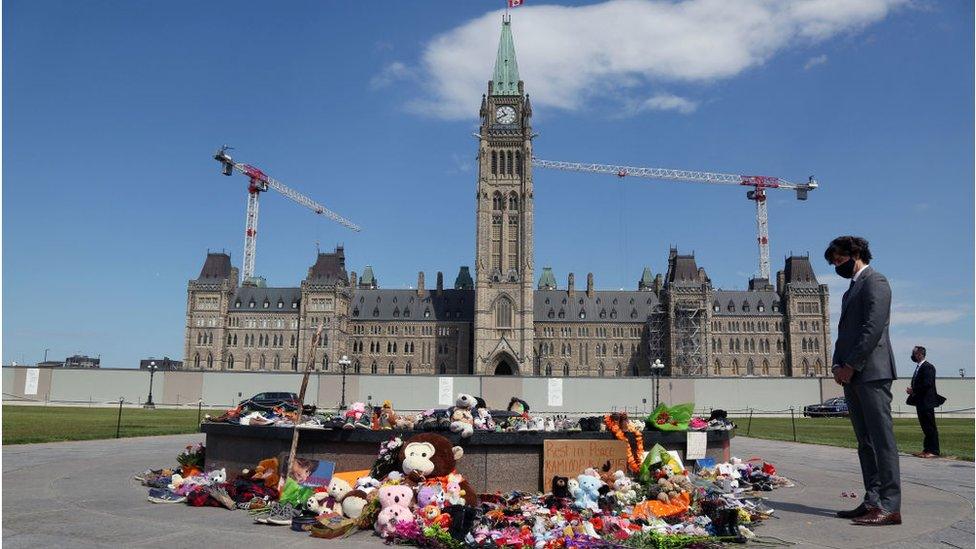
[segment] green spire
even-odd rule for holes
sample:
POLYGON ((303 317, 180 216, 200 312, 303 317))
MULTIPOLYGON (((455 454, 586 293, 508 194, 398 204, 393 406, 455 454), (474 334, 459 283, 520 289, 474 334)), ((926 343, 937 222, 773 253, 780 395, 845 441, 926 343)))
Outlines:
POLYGON ((638 286, 640 291, 645 291, 653 289, 653 275, 649 267, 644 267, 643 273, 638 286))
POLYGON ((553 290, 557 289, 557 287, 553 272, 551 267, 544 267, 543 272, 540 278, 538 285, 538 290, 553 290))
POLYGON ((364 270, 363 274, 359 282, 359 287, 365 289, 374 289, 378 288, 378 283, 376 279, 371 266, 367 265, 364 270))
POLYGON ((510 17, 503 17, 503 24, 493 76, 493 95, 519 95, 518 86, 519 76, 514 44, 511 32, 511 24, 510 17))

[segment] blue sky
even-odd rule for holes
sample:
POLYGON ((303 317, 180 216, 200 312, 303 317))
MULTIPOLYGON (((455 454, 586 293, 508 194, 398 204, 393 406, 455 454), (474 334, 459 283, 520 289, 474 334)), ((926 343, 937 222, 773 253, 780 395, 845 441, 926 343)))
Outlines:
MULTIPOLYGON (((276 286, 296 285, 313 261, 316 247, 344 243, 353 271, 371 263, 383 287, 414 286, 418 270, 443 273, 450 284, 460 266, 473 264, 476 112, 495 57, 501 2, 76 2, 5 2, 3 22, 3 364, 81 353, 101 355, 106 367, 135 367, 142 356, 181 356, 187 280, 197 276, 207 250, 227 249, 240 265, 245 199, 244 178, 223 178, 211 156, 219 144, 232 143, 236 159, 253 163, 365 227, 355 235, 272 194, 263 195, 256 270, 276 286)), ((857 233, 871 239, 876 268, 888 275, 894 288, 893 334, 901 372, 911 373, 907 352, 915 341, 927 345, 942 375, 973 369, 973 5, 964 2, 816 1, 791 4, 697 0, 674 3, 633 1, 545 3, 532 1, 512 14, 521 74, 533 101, 536 155, 542 158, 775 175, 799 181, 814 173, 823 186, 805 203, 782 191, 769 201, 773 270, 791 253, 809 253, 837 305, 844 285, 820 259, 825 244, 836 234, 857 233)), ((694 253, 717 287, 742 289, 756 269, 753 208, 742 189, 660 183, 537 170, 536 175, 536 266, 552 265, 561 286, 569 272, 594 274, 598 288, 634 288, 644 265, 663 271, 670 244, 694 253)))

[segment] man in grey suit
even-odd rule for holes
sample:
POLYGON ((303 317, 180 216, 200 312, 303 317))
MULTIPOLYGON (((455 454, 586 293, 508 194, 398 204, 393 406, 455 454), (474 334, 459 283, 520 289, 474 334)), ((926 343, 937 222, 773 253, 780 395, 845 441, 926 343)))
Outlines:
POLYGON ((824 254, 826 260, 834 266, 838 275, 852 281, 843 297, 832 368, 835 381, 843 386, 855 435, 858 442, 858 453, 865 491, 864 502, 854 510, 837 512, 838 517, 852 519, 855 524, 876 526, 901 524, 900 506, 901 500, 899 460, 891 414, 891 383, 896 377, 895 363, 888 332, 891 298, 890 287, 885 277, 869 266, 872 257, 867 240, 854 236, 841 236, 831 242, 824 254))

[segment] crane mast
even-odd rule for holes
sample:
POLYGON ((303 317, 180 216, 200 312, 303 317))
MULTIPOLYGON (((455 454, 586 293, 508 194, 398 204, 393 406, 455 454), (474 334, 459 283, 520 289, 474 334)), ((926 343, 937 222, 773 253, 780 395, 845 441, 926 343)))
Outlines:
POLYGON ((782 189, 795 191, 797 200, 807 200, 809 192, 819 187, 818 182, 811 176, 807 182, 798 184, 770 176, 727 174, 702 171, 640 167, 545 160, 533 157, 532 162, 534 167, 589 173, 615 175, 619 177, 636 177, 666 181, 752 187, 746 194, 746 198, 756 203, 756 222, 757 242, 759 250, 759 269, 760 277, 770 280, 768 213, 766 199, 766 189, 782 189))
POLYGON ((229 148, 225 146, 219 149, 213 158, 222 164, 222 173, 227 176, 231 176, 235 170, 249 178, 245 231, 243 274, 244 284, 254 284, 254 279, 259 202, 259 194, 271 189, 280 193, 294 202, 311 210, 316 214, 324 215, 343 226, 357 232, 361 230, 359 226, 307 196, 274 179, 255 166, 236 162, 226 153, 229 148))

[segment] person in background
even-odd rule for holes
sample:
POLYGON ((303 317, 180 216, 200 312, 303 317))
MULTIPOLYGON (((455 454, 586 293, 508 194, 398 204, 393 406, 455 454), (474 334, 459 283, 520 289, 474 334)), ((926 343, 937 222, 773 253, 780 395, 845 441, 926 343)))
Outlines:
POLYGON ((940 451, 938 433, 935 417, 935 409, 945 403, 945 398, 937 394, 935 385, 936 379, 935 366, 926 360, 926 348, 921 346, 917 346, 912 349, 911 360, 917 365, 910 384, 906 389, 908 396, 906 404, 916 407, 918 420, 924 435, 923 451, 914 453, 915 457, 928 458, 935 458, 940 456, 940 451))
POLYGON ((867 240, 854 236, 842 236, 833 240, 823 254, 839 276, 851 280, 850 286, 843 296, 832 368, 835 381, 843 386, 853 428, 858 444, 857 450, 865 491, 864 501, 854 510, 837 512, 837 517, 850 519, 857 525, 880 526, 901 524, 900 504, 901 500, 899 459, 891 413, 891 385, 897 374, 888 331, 891 301, 891 291, 887 278, 869 266, 872 257, 867 240))

